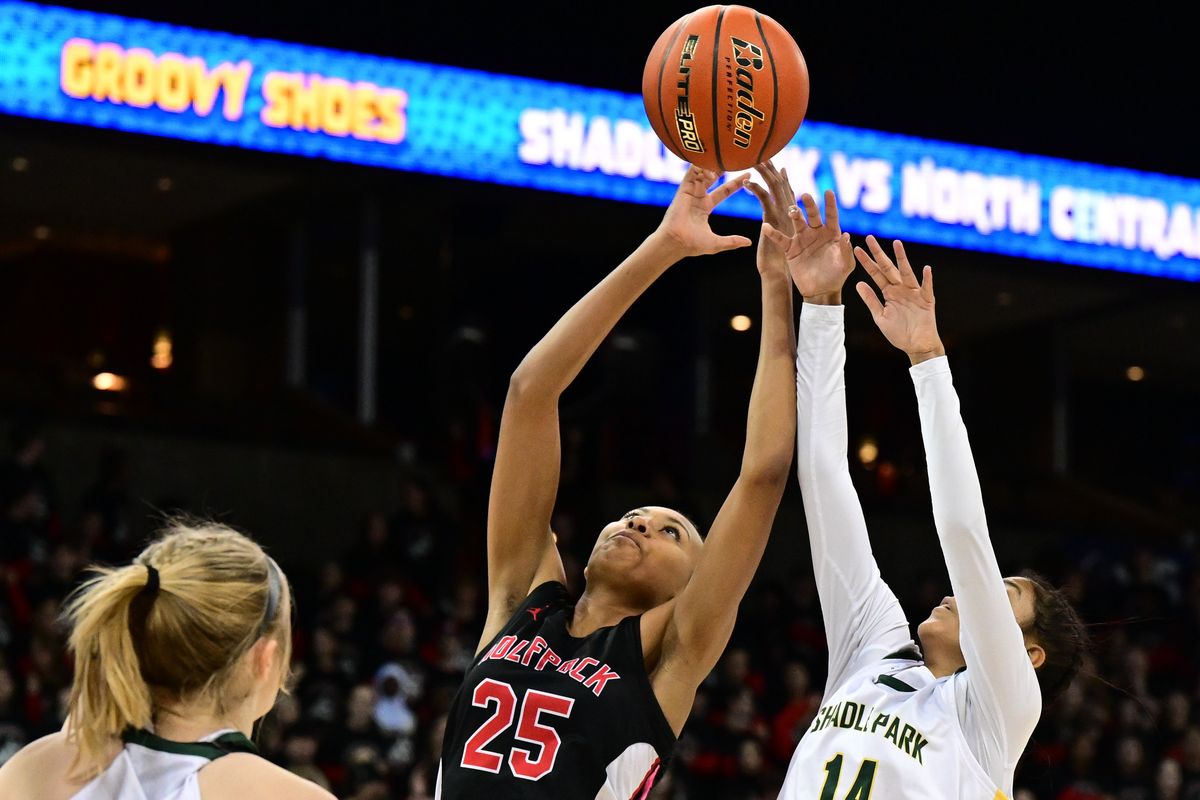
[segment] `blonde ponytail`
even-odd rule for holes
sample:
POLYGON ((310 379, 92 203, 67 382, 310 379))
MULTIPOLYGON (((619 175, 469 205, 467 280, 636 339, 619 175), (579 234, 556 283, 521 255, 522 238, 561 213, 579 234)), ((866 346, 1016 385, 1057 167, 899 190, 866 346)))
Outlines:
POLYGON ((71 694, 68 733, 76 740, 81 764, 98 765, 113 742, 127 727, 144 728, 151 724, 152 700, 150 687, 145 682, 131 631, 131 614, 133 605, 145 591, 150 574, 145 566, 135 564, 121 569, 101 569, 69 599, 65 613, 72 623, 70 645, 75 654, 75 676, 71 694))
POLYGON ((71 626, 70 645, 75 655, 75 676, 70 699, 67 733, 79 752, 74 767, 82 777, 93 777, 105 768, 116 740, 125 730, 151 727, 161 702, 206 701, 221 715, 247 695, 242 656, 264 635, 279 640, 281 689, 286 680, 290 653, 290 590, 284 575, 255 542, 240 533, 217 523, 177 519, 169 522, 160 539, 147 547, 132 566, 100 569, 69 598, 64 613, 71 626))

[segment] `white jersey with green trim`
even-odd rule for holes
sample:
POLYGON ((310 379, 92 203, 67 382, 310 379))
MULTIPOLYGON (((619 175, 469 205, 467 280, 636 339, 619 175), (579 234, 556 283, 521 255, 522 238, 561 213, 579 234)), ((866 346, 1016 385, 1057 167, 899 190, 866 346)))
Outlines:
POLYGON ((198 771, 228 752, 254 750, 241 734, 231 730, 219 730, 191 744, 165 740, 141 730, 132 737, 127 736, 124 746, 106 770, 86 785, 72 800, 202 800, 198 782, 198 771))
POLYGON ((965 677, 965 673, 938 679, 918 660, 888 659, 868 665, 849 677, 836 692, 826 698, 792 758, 780 800, 998 800, 1005 796, 995 780, 988 776, 970 749, 959 725, 954 682, 965 677))
POLYGON ((1041 714, 1041 693, 989 538, 980 487, 946 357, 935 358, 911 368, 928 464, 935 525, 956 601, 965 671, 937 680, 922 662, 901 606, 881 575, 870 545, 865 519, 849 473, 844 371, 844 307, 803 304, 797 341, 798 468, 816 580, 829 648, 828 679, 819 715, 796 749, 780 800, 855 800, 920 797, 929 800, 989 800, 1012 793, 1012 774, 1041 714))

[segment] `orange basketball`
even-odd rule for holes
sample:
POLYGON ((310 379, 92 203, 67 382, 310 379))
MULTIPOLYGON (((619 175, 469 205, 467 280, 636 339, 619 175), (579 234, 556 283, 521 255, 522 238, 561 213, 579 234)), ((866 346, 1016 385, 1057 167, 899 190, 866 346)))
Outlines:
POLYGON ((651 51, 643 75, 643 98, 647 115, 657 135, 674 154, 698 166, 719 171, 740 171, 771 158, 791 140, 804 118, 809 96, 809 78, 805 60, 793 38, 773 19, 745 6, 714 4, 680 18, 661 35, 651 51))

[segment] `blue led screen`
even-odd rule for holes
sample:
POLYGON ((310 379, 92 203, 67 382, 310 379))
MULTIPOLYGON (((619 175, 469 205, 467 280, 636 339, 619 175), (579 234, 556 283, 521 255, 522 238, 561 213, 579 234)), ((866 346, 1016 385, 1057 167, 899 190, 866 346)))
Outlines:
MULTIPOLYGON (((0 113, 159 136, 640 203, 666 204, 685 165, 660 144, 649 127, 638 95, 286 43, 76 10, 0 0, 0 113)), ((798 192, 836 189, 847 230, 967 249, 1200 282, 1200 181, 808 121, 774 162, 787 168, 798 192)), ((758 204, 746 193, 722 206, 727 214, 757 218, 758 204)))

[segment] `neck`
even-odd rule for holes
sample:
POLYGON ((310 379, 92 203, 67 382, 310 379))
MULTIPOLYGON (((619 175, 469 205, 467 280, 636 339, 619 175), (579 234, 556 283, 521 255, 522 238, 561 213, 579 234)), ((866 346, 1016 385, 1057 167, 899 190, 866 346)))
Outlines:
POLYGON ((965 661, 960 654, 951 655, 928 651, 925 655, 925 666, 937 679, 951 675, 966 666, 965 661))
POLYGON ((601 628, 617 624, 626 617, 643 613, 646 609, 634 606, 607 587, 589 585, 575 606, 574 615, 568 626, 568 634, 577 637, 584 637, 601 628))
POLYGON ((154 715, 154 733, 164 739, 181 742, 193 742, 218 730, 235 728, 249 738, 252 734, 254 719, 249 703, 243 703, 241 708, 232 709, 223 715, 218 715, 210 705, 197 703, 181 703, 161 706, 154 715))

